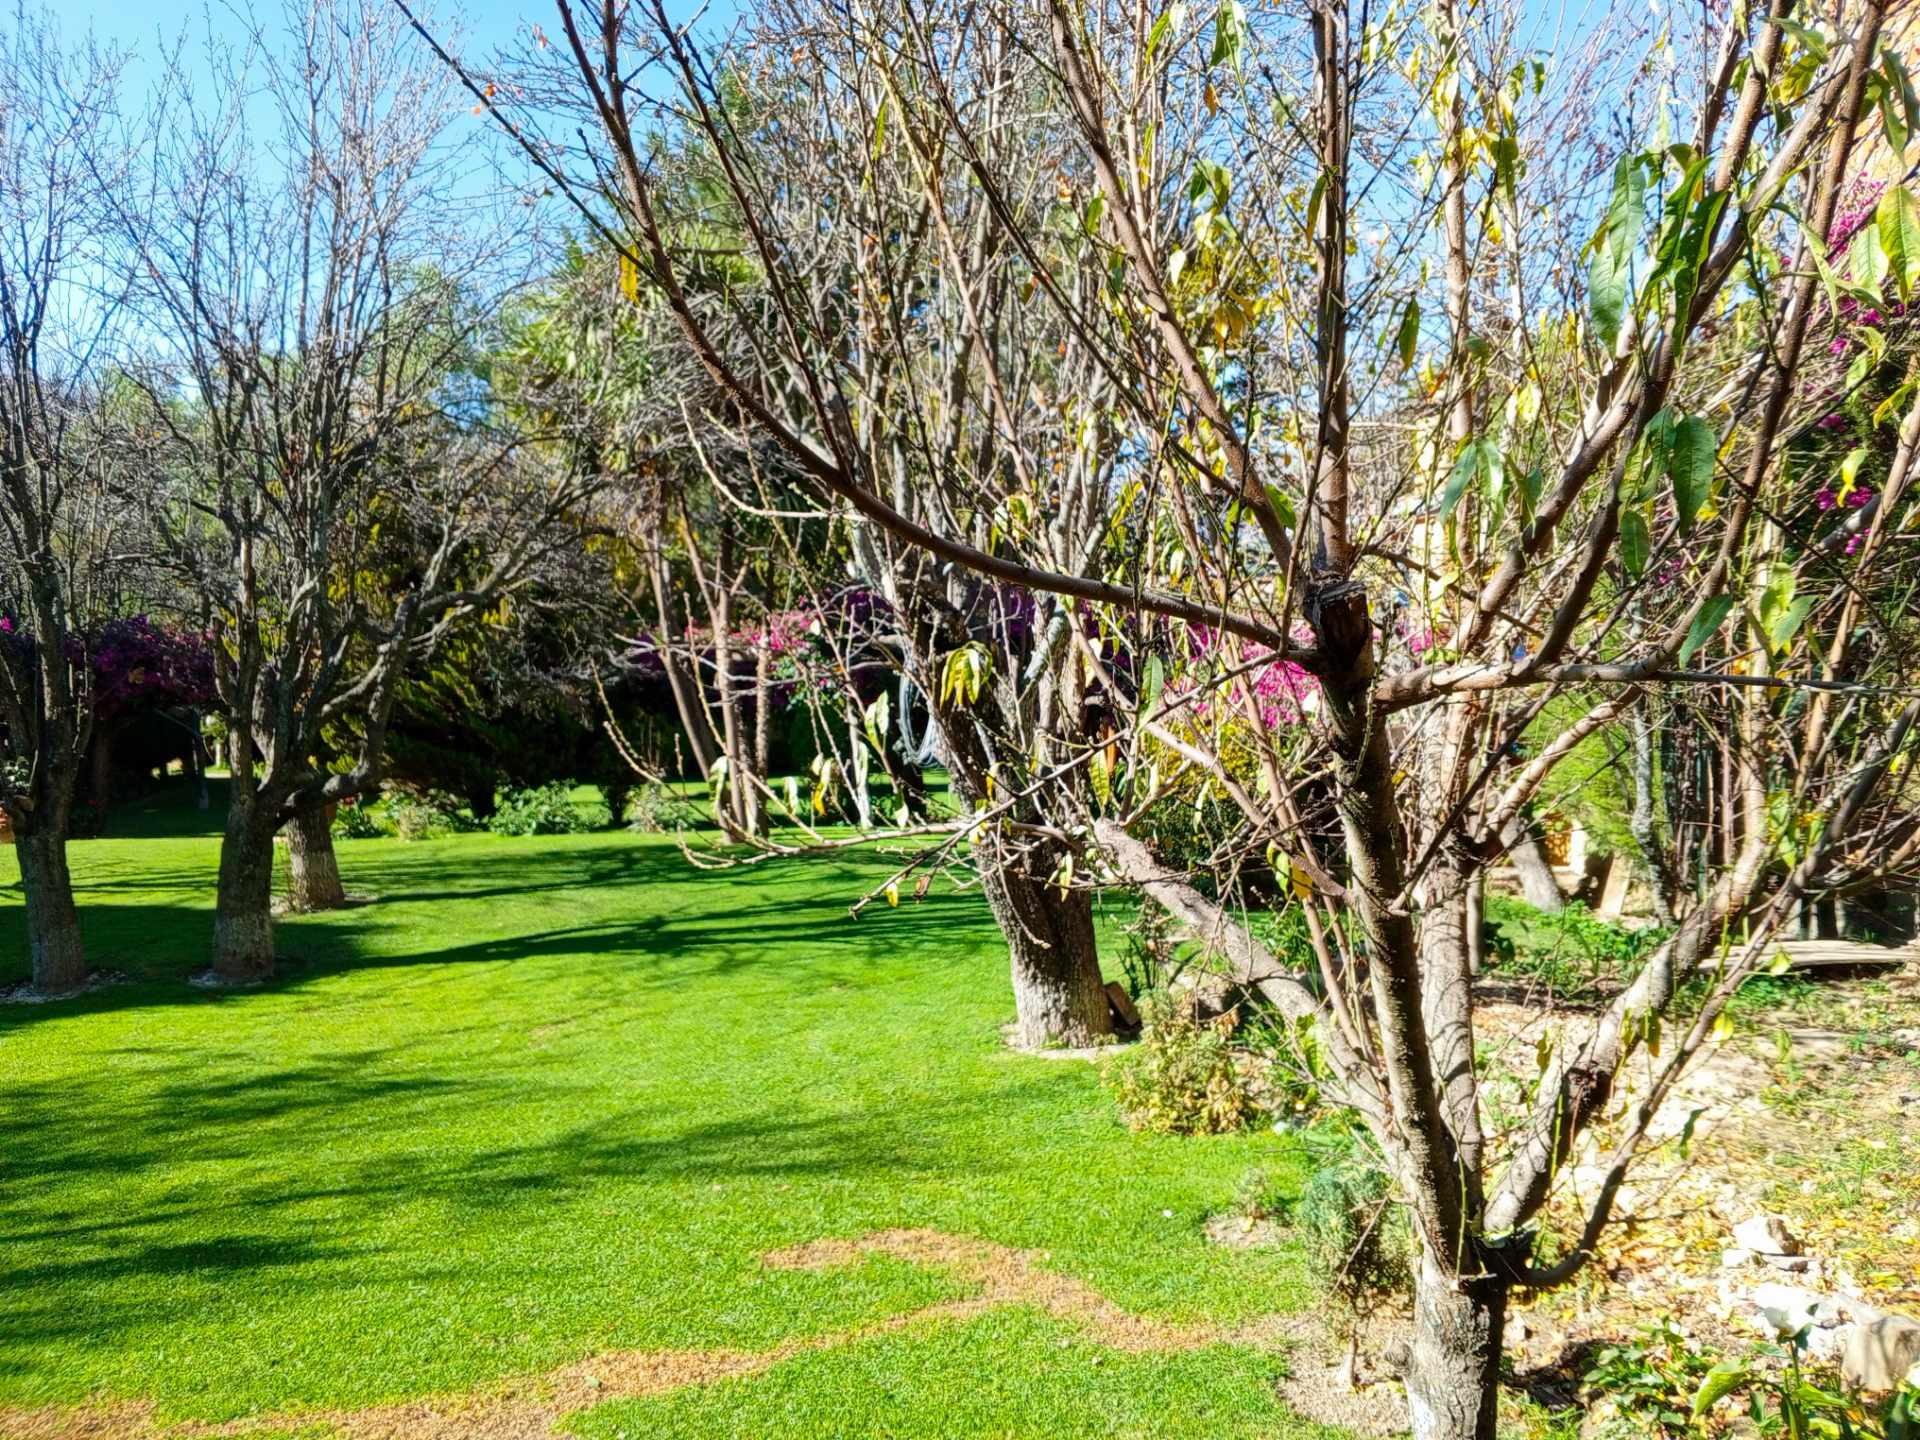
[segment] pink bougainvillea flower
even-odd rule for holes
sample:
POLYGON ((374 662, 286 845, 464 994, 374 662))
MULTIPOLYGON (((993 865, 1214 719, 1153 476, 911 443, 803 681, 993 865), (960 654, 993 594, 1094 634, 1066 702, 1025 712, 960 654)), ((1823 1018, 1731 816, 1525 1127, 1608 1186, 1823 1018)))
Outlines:
POLYGON ((1873 491, 1865 486, 1853 489, 1846 497, 1846 503, 1851 508, 1860 508, 1866 505, 1873 497, 1873 491))
POLYGON ((1845 553, 1850 556, 1856 554, 1863 542, 1863 535, 1856 533, 1850 537, 1845 548, 1845 553))
POLYGON ((1823 488, 1814 496, 1817 509, 1823 512, 1833 510, 1838 502, 1836 494, 1832 489, 1823 488))
POLYGON ((1845 414, 1841 412, 1832 412, 1818 422, 1819 428, 1832 430, 1844 427, 1848 422, 1845 414))
POLYGON ((1846 354, 1851 346, 1851 342, 1845 337, 1836 337, 1829 345, 1830 354, 1837 356, 1846 354))

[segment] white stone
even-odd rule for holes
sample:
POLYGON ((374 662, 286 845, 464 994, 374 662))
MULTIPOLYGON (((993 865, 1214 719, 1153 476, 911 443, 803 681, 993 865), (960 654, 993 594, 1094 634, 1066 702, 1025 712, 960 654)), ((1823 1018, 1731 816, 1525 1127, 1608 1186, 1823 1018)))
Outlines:
POLYGON ((1854 1388, 1877 1393, 1892 1390, 1910 1370, 1920 1366, 1920 1323, 1902 1316, 1884 1315, 1870 1323, 1850 1326, 1841 1361, 1842 1380, 1854 1388))
POLYGON ((1803 1253, 1800 1241, 1791 1231, 1782 1217, 1770 1214, 1756 1214, 1734 1226, 1732 1237, 1737 1246, 1761 1255, 1798 1256, 1803 1253))

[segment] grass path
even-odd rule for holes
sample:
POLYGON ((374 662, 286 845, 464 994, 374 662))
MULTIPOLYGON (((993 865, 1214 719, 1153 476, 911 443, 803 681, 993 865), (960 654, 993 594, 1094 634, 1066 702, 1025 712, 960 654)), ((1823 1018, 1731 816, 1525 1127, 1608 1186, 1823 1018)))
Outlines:
MULTIPOLYGON (((721 1383, 600 1403, 566 1422, 583 1435, 1277 1435, 1306 1430, 1273 1397, 1274 1356, 1239 1344, 1117 1351, 1081 1318, 1024 1298, 954 1310, 984 1286, 980 1276, 879 1249, 822 1269, 765 1265, 768 1251, 905 1227, 1046 1253, 1044 1267, 1147 1322, 1227 1333, 1306 1302, 1291 1258, 1208 1247, 1200 1229, 1253 1164, 1289 1174, 1299 1158, 1273 1136, 1189 1143, 1130 1136, 1117 1123, 1088 1066, 1011 1056, 996 1037, 1009 1008, 1002 950, 976 895, 944 895, 850 922, 844 906, 880 869, 851 859, 724 874, 690 872, 669 842, 618 834, 513 841, 485 835, 341 844, 347 886, 381 897, 365 909, 283 923, 284 979, 264 992, 206 995, 180 982, 205 957, 216 844, 204 817, 162 804, 128 821, 128 836, 73 847, 93 963, 129 971, 137 982, 66 1003, 0 1010, 0 1407, 145 1404, 158 1422, 216 1423, 315 1410, 362 1410, 559 1371, 606 1352, 728 1352, 775 1358, 721 1383)), ((24 936, 10 854, 0 861, 0 983, 17 977, 24 936)))

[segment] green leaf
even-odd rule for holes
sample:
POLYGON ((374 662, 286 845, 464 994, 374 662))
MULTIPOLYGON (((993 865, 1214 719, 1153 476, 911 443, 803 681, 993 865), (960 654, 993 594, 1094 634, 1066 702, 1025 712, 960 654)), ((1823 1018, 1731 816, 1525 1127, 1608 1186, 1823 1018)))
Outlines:
POLYGON ((1642 157, 1627 154, 1617 162, 1609 212, 1593 244, 1594 254, 1589 273, 1589 300, 1596 333, 1608 350, 1616 344, 1626 309, 1632 256, 1644 221, 1645 173, 1642 157))
POLYGON ((1681 532, 1686 534, 1710 499, 1717 447, 1717 439, 1711 426, 1701 417, 1689 416, 1679 422, 1673 433, 1670 470, 1681 532))
POLYGON ((1876 409, 1873 416, 1873 422, 1876 427, 1885 423, 1889 418, 1898 414, 1901 408, 1913 395, 1915 388, 1914 381, 1907 381, 1887 396, 1876 409))
POLYGON ((1876 221, 1882 248, 1887 258, 1890 275, 1903 302, 1911 299, 1916 278, 1920 278, 1920 203, 1904 186, 1884 191, 1876 210, 1876 221))
POLYGON ((1180 21, 1185 9, 1184 5, 1172 7, 1160 15, 1155 21, 1150 31, 1145 54, 1146 61, 1150 64, 1156 51, 1167 35, 1180 21))
POLYGON ((1746 1362, 1741 1360, 1725 1360, 1714 1366, 1704 1378, 1694 1397, 1690 1418, 1697 1420, 1706 1414, 1717 1402, 1742 1386, 1749 1379, 1750 1372, 1746 1362))
POLYGON ((1705 602, 1690 628, 1678 655, 1678 662, 1684 666, 1716 632, 1732 608, 1733 600, 1731 596, 1717 595, 1705 602))
POLYGON ((1596 251, 1589 270, 1589 303, 1596 335, 1610 353, 1617 342, 1625 312, 1629 277, 1628 265, 1618 259, 1609 248, 1603 247, 1596 251))
POLYGON ((1541 467, 1535 465, 1521 474, 1519 481, 1519 491, 1522 498, 1525 514, 1528 519, 1532 518, 1545 483, 1545 476, 1541 467))
POLYGON ((1148 659, 1139 699, 1139 709, 1142 716, 1151 715, 1158 701, 1164 685, 1164 665, 1162 659, 1156 655, 1148 659))
POLYGON ((1803 596, 1794 600, 1776 616, 1768 627, 1767 637, 1770 648, 1776 655, 1786 650, 1804 623, 1815 602, 1815 597, 1803 596))
POLYGON ((1829 52, 1828 40, 1820 32, 1802 23, 1781 17, 1775 17, 1773 23, 1788 34, 1799 39, 1816 65, 1824 64, 1829 52))
POLYGON ((1504 460, 1496 443, 1489 437, 1467 442, 1460 451, 1442 498, 1439 512, 1442 519, 1451 515, 1469 489, 1477 483, 1485 490, 1490 503, 1496 501, 1504 485, 1504 460))
POLYGON ((1899 99, 1906 130, 1910 135, 1920 130, 1920 100, 1905 64, 1895 47, 1888 46, 1883 50, 1884 67, 1892 89, 1899 99))
POLYGON ((1637 577, 1644 573, 1650 550, 1650 538, 1648 522, 1644 514, 1636 507, 1623 510, 1620 519, 1620 540, 1622 561, 1629 575, 1637 577))
POLYGON ((1396 345, 1403 368, 1410 368, 1413 362, 1418 339, 1421 313, 1417 299, 1409 299, 1401 318, 1396 337, 1396 345))
POLYGON ((1096 797, 1103 806, 1110 804, 1112 796, 1112 769, 1104 746, 1097 746, 1093 751, 1089 764, 1089 777, 1096 797))
POLYGON ((1670 407, 1664 407, 1649 420, 1629 457, 1629 466, 1623 485, 1623 495, 1630 503, 1651 497, 1658 483, 1670 471, 1675 423, 1675 417, 1670 407))
POLYGON ((1228 64, 1239 70, 1245 39, 1245 19, 1242 7, 1237 0, 1224 0, 1215 15, 1214 43, 1209 62, 1210 67, 1228 64))
POLYGON ((1893 85, 1883 77, 1874 75, 1873 79, 1879 82, 1875 87, 1884 132, 1890 147, 1897 156, 1906 149, 1907 131, 1904 113, 1893 85))
POLYGON ((1848 259, 1848 273, 1853 282, 1864 289, 1877 292, 1884 285, 1891 267, 1881 243, 1878 225, 1863 226, 1850 244, 1848 259))
POLYGON ((1673 281, 1677 333, 1687 325, 1698 286, 1699 271, 1707 259, 1728 195, 1727 190, 1709 192, 1694 208, 1679 243, 1673 281))
POLYGON ((1289 496, 1275 485, 1268 483, 1265 487, 1268 502, 1282 526, 1288 529, 1294 529, 1297 525, 1297 512, 1289 496))

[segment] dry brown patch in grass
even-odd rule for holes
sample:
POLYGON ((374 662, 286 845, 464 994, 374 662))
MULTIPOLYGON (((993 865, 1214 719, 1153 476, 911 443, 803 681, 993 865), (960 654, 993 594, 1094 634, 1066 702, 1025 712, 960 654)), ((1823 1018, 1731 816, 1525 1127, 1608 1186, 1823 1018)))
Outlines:
POLYGON ((0 1412, 0 1436, 7 1440, 237 1440, 261 1429, 309 1429, 337 1440, 543 1440, 562 1416, 615 1399, 633 1399, 760 1373, 785 1360, 925 1324, 970 1318, 999 1307, 1025 1305, 1082 1328, 1098 1343, 1130 1353, 1195 1349, 1215 1343, 1271 1344, 1296 1333, 1285 1320, 1273 1316, 1246 1326, 1184 1325, 1131 1314, 1082 1281, 1045 1269, 1048 1254, 925 1229, 893 1229, 853 1239, 825 1239, 770 1252, 764 1262, 775 1269, 822 1269, 856 1264, 870 1256, 885 1256, 947 1272, 976 1288, 976 1293, 842 1331, 788 1342, 766 1351, 612 1351, 536 1376, 518 1377, 484 1390, 359 1409, 291 1412, 216 1424, 159 1424, 149 1403, 0 1412))

